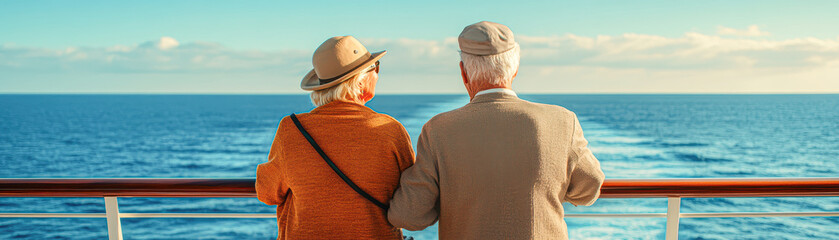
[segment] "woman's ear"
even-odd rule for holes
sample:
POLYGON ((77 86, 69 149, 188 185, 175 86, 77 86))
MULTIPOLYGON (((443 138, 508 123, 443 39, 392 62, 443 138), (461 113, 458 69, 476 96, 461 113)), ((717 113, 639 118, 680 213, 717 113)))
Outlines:
POLYGON ((365 102, 370 101, 373 97, 374 93, 373 78, 376 77, 372 74, 365 74, 365 76, 360 80, 362 81, 358 81, 359 87, 361 89, 361 93, 359 97, 361 102, 365 102))
POLYGON ((359 78, 357 82, 356 80, 357 87, 363 91, 366 90, 367 84, 367 83, 370 79, 370 75, 368 74, 364 74, 363 77, 359 78))

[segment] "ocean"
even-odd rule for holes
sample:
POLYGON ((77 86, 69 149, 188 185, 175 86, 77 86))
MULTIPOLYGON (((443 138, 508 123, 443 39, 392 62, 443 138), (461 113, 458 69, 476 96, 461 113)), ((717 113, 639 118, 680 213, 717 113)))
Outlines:
MULTIPOLYGON (((0 95, 0 178, 254 178, 256 165, 265 161, 279 120, 285 115, 309 111, 313 108, 306 95, 0 95)), ((537 102, 561 105, 577 113, 592 150, 601 163, 607 178, 721 178, 788 177, 839 177, 839 95, 524 95, 520 98, 537 102)), ((680 239, 839 239, 839 217, 775 217, 771 218, 708 218, 680 219, 680 239)), ((124 239, 274 239, 277 233, 276 219, 128 219, 122 219, 124 239)), ((687 198, 682 200, 682 212, 748 212, 839 211, 839 197, 785 197, 781 198, 687 198)), ((0 239, 107 239, 106 219, 65 218, 41 219, 0 218, 0 239)), ((275 208, 251 199, 229 198, 119 198, 120 212, 142 213, 274 213, 275 208)), ((466 95, 378 95, 367 105, 377 111, 391 115, 404 124, 415 143, 422 125, 435 114, 459 107, 469 102, 466 95)), ((637 218, 599 219, 571 218, 567 220, 571 239, 664 239, 664 218, 637 218)), ((104 200, 100 198, 0 198, 0 212, 104 213, 104 200)), ((666 212, 666 199, 601 199, 592 207, 565 206, 568 213, 639 213, 666 212)), ((436 239, 436 225, 422 231, 406 233, 420 239, 436 239)))

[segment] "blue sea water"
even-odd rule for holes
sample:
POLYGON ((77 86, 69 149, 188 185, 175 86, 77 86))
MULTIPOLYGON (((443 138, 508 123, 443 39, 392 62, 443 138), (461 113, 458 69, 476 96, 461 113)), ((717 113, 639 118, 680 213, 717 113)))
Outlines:
MULTIPOLYGON (((294 112, 305 112, 312 108, 306 95, 0 95, 0 178, 198 177, 203 178, 255 177, 255 165, 265 161, 279 118, 294 112)), ((839 177, 839 95, 521 95, 527 100, 564 106, 577 113, 591 148, 600 161, 608 178, 807 177, 839 177)), ((680 239, 839 239, 839 217, 777 217, 773 218, 701 218, 680 220, 680 239)), ((125 239, 273 239, 277 234, 276 219, 122 219, 125 239)), ((62 219, 0 218, 0 239, 106 239, 106 219, 66 218, 62 219)), ((222 198, 119 198, 120 211, 144 213, 273 213, 275 209, 252 199, 222 198)), ((799 198, 699 198, 682 200, 682 212, 839 211, 839 197, 799 198)), ((435 114, 462 106, 469 100, 465 95, 380 95, 368 104, 373 110, 389 114, 402 122, 415 142, 423 123, 435 114)), ((590 219, 567 219, 571 239, 664 239, 664 218, 590 219)), ((0 198, 0 212, 104 213, 104 200, 99 198, 0 198)), ((601 199, 592 207, 565 206, 569 213, 645 213, 666 211, 666 199, 601 199)), ((436 239, 436 225, 422 231, 408 233, 420 239, 436 239)))

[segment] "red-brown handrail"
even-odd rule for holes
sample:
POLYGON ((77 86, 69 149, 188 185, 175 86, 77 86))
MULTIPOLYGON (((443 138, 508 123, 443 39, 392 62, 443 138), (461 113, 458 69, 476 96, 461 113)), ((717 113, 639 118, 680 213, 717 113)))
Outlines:
MULTIPOLYGON (((179 179, 141 178, 139 179, 0 179, 0 197, 103 197, 107 196, 128 197, 255 197, 254 179, 179 179)), ((601 190, 601 198, 636 198, 681 197, 693 198, 700 197, 769 197, 792 196, 839 196, 839 178, 743 178, 741 179, 610 179, 605 182, 601 190)))

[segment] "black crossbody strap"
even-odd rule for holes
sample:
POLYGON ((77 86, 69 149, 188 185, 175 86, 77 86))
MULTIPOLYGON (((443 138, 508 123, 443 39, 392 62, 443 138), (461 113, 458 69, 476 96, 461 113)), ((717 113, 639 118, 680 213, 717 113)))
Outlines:
POLYGON ((291 114, 290 116, 292 120, 298 129, 311 145, 340 178, 344 181, 354 190, 359 194, 382 209, 387 210, 388 206, 380 202, 364 191, 351 181, 331 160, 319 146, 307 131, 305 130, 295 114, 291 114))

